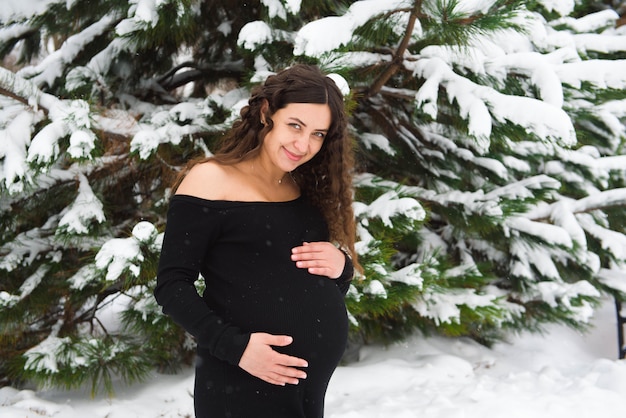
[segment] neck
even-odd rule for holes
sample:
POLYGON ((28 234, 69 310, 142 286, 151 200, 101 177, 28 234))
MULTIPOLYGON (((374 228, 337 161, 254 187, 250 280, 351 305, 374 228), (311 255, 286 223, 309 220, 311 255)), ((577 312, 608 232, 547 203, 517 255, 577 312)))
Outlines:
POLYGON ((275 168, 273 169, 269 169, 265 167, 265 166, 259 158, 250 161, 251 167, 251 174, 259 178, 268 184, 277 185, 281 185, 288 179, 287 172, 275 168))

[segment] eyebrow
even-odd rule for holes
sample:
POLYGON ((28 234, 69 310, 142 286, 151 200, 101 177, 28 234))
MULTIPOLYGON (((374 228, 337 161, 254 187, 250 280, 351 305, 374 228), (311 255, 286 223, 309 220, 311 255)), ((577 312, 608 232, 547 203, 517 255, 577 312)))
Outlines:
MULTIPOLYGON (((296 117, 290 117, 287 119, 296 122, 301 125, 305 127, 308 126, 303 121, 296 117)), ((330 130, 328 129, 314 129, 317 131, 327 132, 330 130)))

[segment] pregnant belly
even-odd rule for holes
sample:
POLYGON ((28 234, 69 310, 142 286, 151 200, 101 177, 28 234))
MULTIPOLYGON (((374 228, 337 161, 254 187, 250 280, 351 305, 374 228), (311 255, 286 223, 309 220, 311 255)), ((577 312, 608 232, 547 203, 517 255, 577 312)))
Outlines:
POLYGON ((303 274, 280 282, 260 281, 265 285, 248 287, 240 290, 238 297, 231 298, 229 306, 223 306, 226 312, 225 319, 247 332, 263 332, 278 335, 288 335, 293 337, 293 343, 286 347, 275 347, 277 351, 302 358, 313 364, 320 362, 334 368, 343 354, 347 340, 348 326, 346 310, 343 296, 334 282, 328 278, 303 274))

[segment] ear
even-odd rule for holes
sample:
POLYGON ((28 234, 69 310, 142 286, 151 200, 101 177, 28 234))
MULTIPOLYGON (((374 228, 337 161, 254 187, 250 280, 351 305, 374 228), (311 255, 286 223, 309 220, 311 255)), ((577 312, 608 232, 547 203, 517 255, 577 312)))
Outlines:
POLYGON ((262 125, 266 125, 267 124, 266 119, 266 114, 269 109, 269 103, 267 99, 263 99, 262 102, 260 110, 260 121, 262 125))

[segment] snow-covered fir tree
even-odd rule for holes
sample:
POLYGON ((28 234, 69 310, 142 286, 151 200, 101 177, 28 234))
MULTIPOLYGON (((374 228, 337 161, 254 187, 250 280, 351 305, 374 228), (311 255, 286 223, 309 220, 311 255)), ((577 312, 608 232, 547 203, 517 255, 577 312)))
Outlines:
POLYGON ((626 26, 622 26, 623 3, 566 0, 514 1, 475 0, 249 1, 235 7, 226 0, 11 1, 0 10, 0 267, 0 384, 31 380, 71 388, 89 382, 94 390, 111 390, 112 375, 134 382, 153 368, 174 370, 193 355, 193 341, 158 310, 152 294, 171 181, 189 156, 210 153, 214 140, 228 128, 248 98, 249 88, 272 73, 296 62, 317 63, 343 86, 359 161, 355 210, 359 223, 358 250, 366 272, 352 284, 347 301, 355 340, 366 341, 396 339, 415 329, 489 342, 520 329, 539 330, 543 322, 561 322, 584 329, 602 292, 623 298, 626 293, 626 157, 624 151, 626 108, 626 26))

